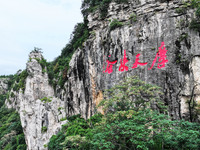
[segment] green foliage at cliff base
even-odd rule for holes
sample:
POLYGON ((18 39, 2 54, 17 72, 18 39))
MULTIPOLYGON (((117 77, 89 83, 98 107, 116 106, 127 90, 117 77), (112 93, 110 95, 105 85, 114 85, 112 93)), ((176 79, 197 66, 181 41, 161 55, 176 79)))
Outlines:
POLYGON ((148 109, 144 110, 146 111, 140 111, 136 112, 131 110, 127 111, 118 111, 113 114, 108 114, 105 116, 96 115, 95 118, 98 118, 99 121, 95 122, 81 118, 76 118, 75 120, 69 121, 69 123, 62 127, 62 130, 56 135, 52 136, 48 145, 48 148, 51 150, 55 149, 60 150, 68 148, 69 149, 80 149, 85 150, 100 149, 104 150, 105 149, 141 149, 162 150, 160 149, 176 150, 189 149, 198 150, 200 143, 200 125, 196 123, 191 123, 183 120, 179 121, 171 121, 168 116, 159 113, 148 109))
POLYGON ((0 149, 3 150, 26 150, 26 145, 24 136, 20 121, 20 118, 17 112, 13 111, 15 110, 5 108, 4 104, 6 95, 0 95, 0 149))
POLYGON ((165 108, 162 103, 158 98, 162 93, 158 87, 147 84, 137 78, 128 78, 127 80, 109 90, 106 96, 107 98, 102 101, 101 105, 104 109, 105 115, 97 114, 86 120, 79 115, 73 116, 67 119, 69 122, 63 126, 60 132, 56 135, 52 136, 48 145, 49 150, 60 150, 64 149, 77 150, 77 149, 84 150, 96 150, 100 149, 105 150, 125 149, 138 150, 160 150, 164 149, 173 150, 185 150, 189 149, 198 150, 200 146, 200 125, 197 123, 193 123, 181 120, 177 121, 173 121, 166 115, 160 112, 165 112, 165 108), (155 106, 159 106, 161 110, 155 108, 155 106))

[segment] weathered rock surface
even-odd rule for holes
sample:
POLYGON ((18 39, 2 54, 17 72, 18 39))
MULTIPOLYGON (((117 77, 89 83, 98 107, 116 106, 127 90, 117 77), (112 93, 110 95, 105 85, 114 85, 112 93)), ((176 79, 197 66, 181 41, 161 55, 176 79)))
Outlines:
POLYGON ((62 124, 66 123, 66 121, 59 121, 66 116, 64 108, 64 101, 54 97, 54 92, 53 88, 49 85, 48 80, 48 76, 46 73, 42 73, 42 69, 40 65, 36 59, 42 59, 42 55, 39 53, 31 53, 30 55, 31 61, 27 63, 27 70, 29 74, 26 80, 26 84, 25 91, 19 91, 19 93, 12 91, 16 97, 10 98, 11 104, 7 99, 6 104, 9 108, 15 108, 19 112, 22 125, 25 136, 26 142, 28 146, 27 149, 30 150, 43 150, 48 149, 43 146, 48 143, 51 136, 57 133, 61 127, 62 124), (41 101, 44 97, 48 101, 41 101))
POLYGON ((189 24, 194 15, 194 10, 188 8, 186 12, 187 13, 179 14, 175 10, 183 5, 180 1, 154 1, 156 0, 146 1, 143 0, 139 1, 133 1, 128 4, 121 4, 111 3, 108 11, 108 15, 105 20, 101 20, 98 12, 88 15, 89 24, 88 25, 90 30, 94 32, 85 43, 84 48, 77 50, 72 59, 70 65, 70 69, 68 75, 69 79, 65 86, 67 90, 65 98, 67 114, 74 114, 81 113, 86 119, 95 113, 96 106, 103 97, 102 92, 116 84, 125 77, 135 75, 139 76, 143 80, 149 83, 162 87, 165 94, 164 103, 169 106, 169 115, 174 119, 178 119, 186 117, 188 114, 188 105, 186 102, 193 96, 199 102, 199 75, 200 67, 198 63, 200 52, 200 42, 199 33, 189 29, 189 24), (161 44, 163 41, 167 50, 167 62, 165 68, 157 69, 158 59, 153 68, 149 70, 161 44), (130 68, 128 71, 121 72, 118 70, 120 65, 120 59, 123 59, 125 49, 126 51, 128 62, 126 65, 130 68), (106 60, 112 61, 117 60, 119 61, 113 66, 113 71, 111 74, 103 73, 106 68, 106 60), (110 31, 109 27, 110 23, 114 19, 123 22, 123 26, 114 30, 110 31), (139 58, 141 62, 148 62, 147 66, 139 66, 133 70, 132 67, 138 53, 141 54, 139 58), (135 15, 137 21, 135 21, 130 18, 135 15))
POLYGON ((8 88, 8 80, 10 79, 6 78, 1 78, 0 81, 0 95, 3 94, 5 94, 7 92, 8 88))

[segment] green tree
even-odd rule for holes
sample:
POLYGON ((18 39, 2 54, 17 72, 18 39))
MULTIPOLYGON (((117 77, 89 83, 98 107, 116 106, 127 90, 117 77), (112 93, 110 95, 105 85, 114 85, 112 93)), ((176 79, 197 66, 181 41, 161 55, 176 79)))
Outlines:
POLYGON ((132 109, 136 111, 140 110, 144 110, 147 108, 153 108, 162 111, 166 110, 166 108, 161 100, 162 92, 160 87, 154 85, 148 84, 143 81, 139 80, 139 78, 135 76, 133 77, 127 78, 122 81, 117 85, 110 89, 105 92, 105 98, 100 104, 100 106, 103 106, 104 110, 104 111, 108 112, 125 111, 132 109))
POLYGON ((119 149, 124 150, 128 149, 133 150, 188 150, 186 149, 198 150, 200 146, 200 125, 197 123, 193 123, 181 120, 182 121, 172 121, 169 116, 162 113, 166 108, 160 99, 161 99, 162 93, 160 88, 146 83, 142 81, 137 77, 126 78, 126 79, 118 85, 115 86, 105 93, 105 99, 99 105, 104 108, 105 114, 104 116, 100 115, 96 115, 87 120, 85 120, 79 116, 73 116, 67 119, 70 121, 64 126, 57 136, 52 137, 48 146, 49 149, 59 149, 86 150, 106 150, 104 149, 114 150, 119 149))

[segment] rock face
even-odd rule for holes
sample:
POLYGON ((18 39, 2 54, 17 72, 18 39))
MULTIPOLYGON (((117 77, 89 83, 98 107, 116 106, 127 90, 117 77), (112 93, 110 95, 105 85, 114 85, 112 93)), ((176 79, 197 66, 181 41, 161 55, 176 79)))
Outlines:
POLYGON ((85 43, 83 48, 76 51, 70 64, 70 68, 68 76, 68 81, 65 85, 67 90, 65 98, 67 114, 76 114, 81 113, 86 119, 95 113, 96 106, 103 97, 102 92, 116 84, 125 77, 136 75, 148 83, 155 84, 163 88, 165 104, 169 106, 169 115, 174 119, 187 118, 189 114, 187 101, 192 97, 194 98, 196 102, 199 102, 199 82, 200 84, 199 75, 200 67, 198 62, 200 54, 200 42, 199 33, 189 29, 189 24, 194 16, 194 10, 188 8, 185 13, 181 14, 177 13, 177 8, 180 8, 183 4, 178 1, 157 1, 153 0, 149 1, 139 0, 141 1, 133 1, 128 4, 121 4, 111 3, 109 8, 107 17, 105 20, 101 20, 98 11, 88 16, 89 23, 88 24, 89 28, 93 33, 85 43), (155 58, 162 41, 165 43, 165 48, 168 50, 166 54, 168 61, 163 68, 159 69, 158 64, 159 56, 152 69, 149 70, 155 58), (120 60, 124 58, 124 50, 126 50, 126 54, 128 61, 125 65, 129 67, 128 71, 119 72, 120 60), (113 61, 117 60, 117 63, 113 65, 113 72, 110 74, 102 72, 106 70, 107 65, 106 60, 113 61), (111 21, 115 19, 123 23, 123 26, 110 31, 110 25, 111 21), (148 64, 144 66, 137 65, 139 67, 132 69, 137 54, 140 54, 139 58, 139 62, 147 62, 148 64))
POLYGON ((82 49, 78 49, 73 56, 70 62, 70 68, 68 71, 68 81, 64 84, 65 90, 58 88, 54 91, 48 83, 48 77, 46 73, 42 74, 42 68, 35 58, 42 58, 41 54, 35 53, 30 54, 31 61, 27 63, 27 68, 29 75, 26 80, 26 87, 24 93, 22 91, 18 93, 14 92, 15 97, 11 99, 12 103, 6 102, 7 106, 15 108, 20 114, 21 120, 29 150, 33 150, 37 149, 41 150, 46 149, 43 145, 48 143, 49 138, 58 131, 62 124, 60 120, 63 117, 77 114, 81 114, 84 118, 88 118, 94 114, 98 109, 96 107, 103 98, 103 91, 112 87, 125 77, 136 75, 148 83, 155 84, 163 88, 164 96, 163 100, 168 107, 169 115, 174 119, 189 118, 189 111, 188 102, 194 101, 200 103, 200 48, 200 40, 199 33, 189 29, 189 23, 194 16, 194 10, 188 8, 185 13, 179 14, 175 11, 183 5, 183 4, 177 0, 172 1, 156 0, 136 0, 126 4, 121 4, 111 3, 108 12, 107 18, 102 21, 98 12, 93 13, 88 16, 89 21, 88 26, 93 33, 85 43, 82 49), (162 68, 158 68, 158 57, 152 69, 150 69, 158 52, 162 42, 164 42, 167 51, 166 58, 168 60, 162 68), (120 60, 124 58, 124 50, 126 50, 126 56, 128 61, 125 65, 129 68, 128 71, 119 71, 120 60), (110 31, 110 22, 115 19, 123 23, 123 26, 110 31), (110 74, 105 72, 107 65, 106 60, 113 61, 118 61, 112 66, 113 72, 110 74), (139 65, 135 68, 132 68, 138 54, 140 54, 139 58, 139 62, 147 62, 148 64, 144 66, 139 65), (52 102, 43 103, 40 99, 45 97, 52 102))
POLYGON ((29 75, 26 80, 26 84, 25 91, 19 91, 19 93, 12 91, 15 95, 15 97, 9 99, 13 103, 9 103, 7 99, 6 104, 9 108, 15 108, 19 112, 22 125, 25 136, 26 142, 28 146, 27 149, 30 150, 43 150, 48 149, 43 146, 48 143, 51 136, 57 133, 61 127, 62 124, 66 123, 66 121, 59 121, 66 116, 64 109, 64 101, 54 97, 54 92, 53 88, 49 85, 48 80, 48 76, 46 73, 42 73, 42 69, 40 65, 37 60, 42 59, 41 53, 30 53, 30 60, 27 64, 27 70, 29 75))
POLYGON ((7 92, 8 88, 8 80, 10 79, 6 78, 1 78, 0 81, 0 95, 3 94, 5 94, 7 92))

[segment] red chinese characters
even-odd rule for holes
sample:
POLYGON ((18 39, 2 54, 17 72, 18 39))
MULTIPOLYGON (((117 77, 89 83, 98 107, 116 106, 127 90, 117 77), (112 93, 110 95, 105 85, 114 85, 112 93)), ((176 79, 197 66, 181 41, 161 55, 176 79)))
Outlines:
POLYGON ((125 70, 126 71, 128 71, 128 66, 124 65, 128 62, 126 55, 126 50, 124 50, 124 56, 123 61, 121 58, 120 63, 121 65, 119 67, 119 71, 122 72, 125 70))
POLYGON ((155 59, 154 59, 152 64, 150 68, 147 70, 151 70, 156 62, 158 57, 159 57, 157 68, 160 69, 165 67, 165 64, 169 61, 165 58, 167 57, 166 54, 168 50, 166 50, 164 42, 161 42, 161 47, 160 45, 159 50, 156 55, 155 59))
MULTIPOLYGON (((103 71, 104 73, 108 72, 106 73, 110 74, 114 71, 113 70, 112 68, 115 63, 117 63, 117 60, 112 62, 111 63, 108 59, 106 62, 107 62, 107 66, 105 71, 103 71)), ((110 55, 109 56, 110 58, 110 55)))
POLYGON ((132 68, 135 69, 133 68, 137 68, 138 64, 139 65, 143 66, 149 64, 147 63, 141 63, 139 62, 139 58, 140 54, 137 54, 136 57, 135 63, 134 63, 132 68))
MULTIPOLYGON (((150 70, 151 70, 155 64, 158 58, 158 62, 157 67, 159 69, 164 68, 166 63, 168 62, 167 57, 166 55, 168 50, 166 50, 165 45, 165 43, 163 42, 161 42, 161 45, 158 50, 150 68, 147 69, 150 70)), ((125 64, 128 63, 127 55, 126 54, 126 50, 124 50, 124 54, 123 59, 120 60, 120 64, 119 69, 120 72, 128 71, 129 67, 125 64)), ((111 61, 108 60, 106 61, 107 65, 106 70, 102 72, 110 74, 113 72, 113 65, 117 63, 117 60, 111 62, 111 61)), ((140 66, 144 66, 148 64, 148 62, 143 62, 145 63, 139 62, 139 58, 141 54, 137 54, 136 57, 135 61, 132 67, 134 69, 138 67, 138 65, 140 66)), ((103 68, 104 70, 104 66, 103 64, 103 68)), ((110 55, 109 56, 110 58, 110 55)))

